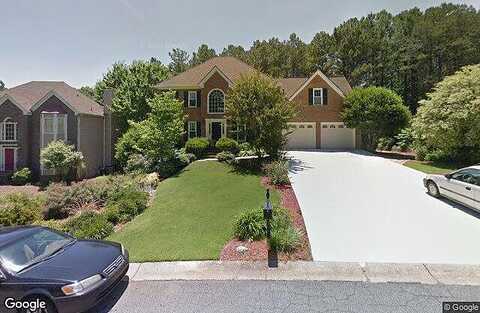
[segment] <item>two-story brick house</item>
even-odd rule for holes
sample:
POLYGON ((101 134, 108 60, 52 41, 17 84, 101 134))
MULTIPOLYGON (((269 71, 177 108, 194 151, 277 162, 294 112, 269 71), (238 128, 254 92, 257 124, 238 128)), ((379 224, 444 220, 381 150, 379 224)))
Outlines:
MULTIPOLYGON (((355 129, 346 128, 342 121, 340 113, 342 111, 344 98, 352 90, 345 77, 328 77, 318 70, 309 77, 301 78, 288 78, 276 80, 288 99, 297 103, 300 111, 296 118, 290 122, 291 133, 288 137, 287 149, 354 149, 358 147, 359 137, 355 129)), ((234 138, 241 142, 244 138, 244 129, 225 118, 225 99, 228 95, 229 90, 241 76, 251 73, 256 69, 233 57, 217 57, 209 60, 169 79, 164 81, 157 86, 159 90, 175 90, 179 98, 184 100, 187 116, 187 133, 189 138, 196 137, 206 137, 214 141, 226 136, 234 138)))

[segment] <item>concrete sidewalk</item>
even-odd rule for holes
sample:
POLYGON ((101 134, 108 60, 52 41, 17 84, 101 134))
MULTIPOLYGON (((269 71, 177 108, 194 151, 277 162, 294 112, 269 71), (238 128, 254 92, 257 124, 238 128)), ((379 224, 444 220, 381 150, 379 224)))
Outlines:
POLYGON ((351 281, 374 282, 393 282, 454 285, 475 285, 480 286, 480 265, 447 265, 425 264, 393 264, 371 263, 363 264, 357 263, 323 262, 306 262, 300 261, 283 263, 279 263, 278 268, 267 268, 266 261, 260 262, 231 262, 209 261, 188 261, 184 262, 131 263, 128 275, 131 281, 195 280, 279 280, 292 281, 296 280, 321 281, 351 281))

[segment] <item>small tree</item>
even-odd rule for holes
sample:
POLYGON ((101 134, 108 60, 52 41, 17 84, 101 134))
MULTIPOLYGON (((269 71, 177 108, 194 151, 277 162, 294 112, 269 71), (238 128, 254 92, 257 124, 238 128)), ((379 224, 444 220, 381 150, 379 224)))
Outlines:
POLYGON ((256 72, 239 79, 230 91, 226 100, 226 111, 228 118, 238 123, 246 126, 247 140, 260 157, 262 149, 274 158, 278 158, 280 152, 286 141, 286 137, 285 132, 288 128, 287 122, 295 116, 297 110, 295 104, 287 100, 284 93, 274 81, 256 72))
POLYGON ((373 150, 376 148, 378 141, 381 137, 392 137, 397 134, 400 130, 408 125, 411 118, 411 115, 408 109, 403 103, 402 99, 394 91, 380 87, 370 87, 366 88, 356 88, 346 97, 344 109, 341 116, 348 127, 360 129, 363 143, 368 150, 373 150))
POLYGON ((75 147, 72 145, 68 145, 62 141, 51 141, 46 147, 41 150, 41 164, 47 169, 55 170, 57 176, 64 180, 69 180, 69 175, 72 170, 77 170, 84 166, 84 158, 82 153, 78 151, 75 151, 75 147))
POLYGON ((173 92, 166 92, 156 96, 148 102, 151 112, 145 120, 137 123, 131 122, 130 127, 125 134, 121 137, 116 146, 116 157, 122 166, 126 165, 129 158, 132 154, 139 154, 144 156, 152 166, 159 166, 160 163, 173 161, 175 157, 175 148, 179 142, 184 131, 184 124, 185 116, 183 103, 177 100, 173 92))
POLYGON ((420 101, 420 106, 412 124, 415 140, 415 148, 429 159, 444 159, 462 161, 466 163, 480 162, 480 65, 465 67, 453 75, 446 78, 435 86, 434 91, 428 94, 426 100, 420 101))

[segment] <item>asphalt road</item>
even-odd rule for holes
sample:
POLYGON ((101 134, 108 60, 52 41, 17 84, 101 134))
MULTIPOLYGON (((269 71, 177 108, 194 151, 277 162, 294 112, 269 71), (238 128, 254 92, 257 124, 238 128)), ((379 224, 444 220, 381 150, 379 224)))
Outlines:
POLYGON ((175 312, 184 313, 191 312, 199 313, 205 312, 234 313, 293 312, 305 313, 314 312, 345 313, 419 313, 442 312, 442 301, 480 301, 480 286, 458 286, 393 283, 334 282, 324 281, 155 281, 133 282, 125 280, 114 291, 109 301, 103 303, 88 313, 101 313, 112 312, 125 313, 140 312, 144 313, 175 312))

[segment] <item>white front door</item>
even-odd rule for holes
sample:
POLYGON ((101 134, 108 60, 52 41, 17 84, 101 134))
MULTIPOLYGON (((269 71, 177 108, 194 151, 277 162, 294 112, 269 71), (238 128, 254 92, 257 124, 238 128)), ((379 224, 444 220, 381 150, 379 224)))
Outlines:
POLYGON ((355 149, 355 130, 350 128, 346 128, 344 124, 340 122, 321 122, 321 149, 355 149))
POLYGON ((298 149, 296 150, 307 149, 316 149, 316 123, 288 123, 289 127, 289 132, 290 132, 287 136, 287 147, 286 145, 287 150, 293 150, 298 149))

